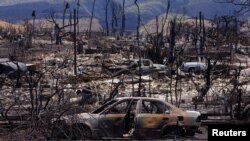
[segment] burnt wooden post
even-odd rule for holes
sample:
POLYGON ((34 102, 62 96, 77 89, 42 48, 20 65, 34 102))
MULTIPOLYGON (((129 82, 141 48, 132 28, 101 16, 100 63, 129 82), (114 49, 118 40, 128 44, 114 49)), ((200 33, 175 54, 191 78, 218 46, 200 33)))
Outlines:
POLYGON ((195 19, 195 29, 194 33, 195 31, 194 36, 193 42, 196 50, 196 55, 198 56, 196 56, 198 60, 199 56, 198 58, 199 50, 199 49, 197 45, 198 41, 198 20, 196 16, 195 19))
POLYGON ((77 75, 77 50, 76 47, 77 49, 76 42, 76 9, 74 9, 74 74, 77 75))
POLYGON ((197 111, 197 104, 198 106, 197 101, 195 101, 194 105, 195 103, 195 111, 197 111))
POLYGON ((141 97, 142 96, 141 93, 141 85, 142 81, 141 74, 142 70, 141 65, 142 61, 141 60, 141 53, 140 46, 138 46, 139 48, 139 65, 138 63, 139 67, 139 82, 138 91, 138 95, 137 96, 141 97))
POLYGON ((80 39, 78 42, 77 48, 77 52, 78 54, 82 54, 83 52, 83 43, 80 39))
POLYGON ((29 38, 29 46, 31 47, 34 45, 32 43, 34 42, 32 41, 34 37, 31 36, 34 36, 35 32, 35 24, 36 12, 34 9, 32 12, 33 22, 33 26, 32 24, 33 28, 32 26, 32 32, 29 36, 30 40, 29 38))
POLYGON ((36 12, 35 10, 32 11, 33 23, 33 34, 34 36, 35 28, 35 24, 36 12))
POLYGON ((158 16, 156 16, 156 44, 154 45, 155 47, 155 53, 154 57, 156 58, 154 58, 156 62, 156 59, 158 62, 158 58, 159 52, 158 53, 159 44, 159 35, 158 37, 159 31, 158 33, 159 27, 158 16))
MULTIPOLYGON (((76 10, 77 18, 77 23, 79 23, 79 12, 80 4, 80 0, 78 0, 77 3, 77 12, 76 10)), ((78 36, 80 31, 79 24, 77 24, 77 25, 77 34, 78 36)))

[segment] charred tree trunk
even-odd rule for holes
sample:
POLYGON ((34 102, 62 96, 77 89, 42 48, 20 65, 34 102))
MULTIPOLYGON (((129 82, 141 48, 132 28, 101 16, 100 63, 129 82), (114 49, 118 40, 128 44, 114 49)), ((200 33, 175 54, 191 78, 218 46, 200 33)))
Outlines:
MULTIPOLYGON (((175 59, 174 58, 174 54, 175 38, 176 35, 175 30, 175 22, 176 24, 175 20, 173 21, 171 21, 170 24, 170 34, 169 43, 170 51, 169 56, 170 56, 168 60, 168 61, 170 65, 171 70, 173 70, 173 64, 175 59)), ((172 84, 173 78, 171 74, 170 87, 170 93, 171 103, 173 104, 172 89, 172 84)))
MULTIPOLYGON (((205 45, 205 40, 206 36, 205 33, 206 35, 204 21, 204 17, 200 11, 199 16, 200 24, 199 22, 200 26, 200 30, 199 28, 200 32, 199 30, 200 42, 198 55, 202 55, 203 53, 203 52, 205 45)), ((198 57, 201 59, 199 61, 204 59, 202 57, 198 57)))
MULTIPOLYGON (((72 25, 72 13, 70 11, 70 15, 69 20, 70 25, 72 25)), ((70 33, 72 30, 72 26, 70 26, 70 33)))
POLYGON ((205 94, 206 96, 211 86, 211 74, 212 68, 215 64, 217 62, 214 62, 213 66, 211 63, 211 59, 209 58, 207 58, 207 68, 205 74, 205 78, 206 82, 201 88, 199 93, 200 93, 197 100, 199 101, 197 102, 202 101, 203 101, 203 96, 204 98, 205 94))
POLYGON ((61 33, 61 29, 58 24, 55 24, 55 28, 54 26, 55 30, 56 41, 56 45, 58 45, 62 44, 60 33, 61 33))
POLYGON ((175 21, 171 21, 170 24, 170 37, 169 41, 170 49, 170 58, 169 62, 172 63, 174 62, 174 54, 175 40, 176 35, 175 30, 176 21, 174 20, 175 21))

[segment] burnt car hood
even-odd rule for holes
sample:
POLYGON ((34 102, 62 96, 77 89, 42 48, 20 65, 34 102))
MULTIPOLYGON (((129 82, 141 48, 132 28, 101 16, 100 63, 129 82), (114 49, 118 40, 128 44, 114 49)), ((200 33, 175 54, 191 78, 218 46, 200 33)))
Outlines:
POLYGON ((200 126, 200 124, 201 124, 199 120, 199 116, 201 115, 200 112, 196 111, 187 111, 185 112, 186 114, 184 119, 185 125, 189 126, 187 125, 192 126, 200 126))
POLYGON ((80 114, 70 115, 61 116, 59 119, 57 118, 52 119, 51 122, 53 123, 60 120, 69 125, 72 125, 78 123, 87 123, 89 125, 93 124, 98 123, 98 119, 99 115, 98 114, 84 113, 78 113, 80 114))
POLYGON ((200 112, 196 111, 188 111, 190 110, 186 111, 188 116, 192 117, 196 117, 200 116, 200 112))

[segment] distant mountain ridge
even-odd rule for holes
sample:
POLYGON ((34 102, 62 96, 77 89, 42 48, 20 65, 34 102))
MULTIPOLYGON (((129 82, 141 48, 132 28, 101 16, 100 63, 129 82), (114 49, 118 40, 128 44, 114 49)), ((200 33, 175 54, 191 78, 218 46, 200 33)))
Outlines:
MULTIPOLYGON (((61 18, 62 14, 64 1, 62 0, 9 0, 0 0, 0 19, 10 22, 16 23, 21 21, 26 18, 30 19, 32 10, 36 10, 37 18, 44 18, 49 15, 52 10, 57 13, 57 18, 61 18)), ((216 3, 212 0, 171 0, 171 4, 170 13, 184 14, 183 13, 190 17, 198 16, 199 11, 202 11, 204 13, 205 17, 210 19, 216 16, 232 14, 239 8, 237 6, 230 4, 222 4, 216 3)), ((146 23, 151 20, 156 18, 154 17, 161 15, 166 11, 167 0, 138 0, 141 12, 141 17, 144 23, 146 23)), ((135 5, 133 0, 126 0, 126 9, 125 7, 127 21, 125 26, 129 29, 135 29, 136 25, 137 17, 137 9, 135 5)), ((95 18, 99 20, 102 25, 105 25, 105 4, 106 0, 96 0, 95 14, 95 18)), ((93 0, 80 0, 81 4, 80 11, 80 17, 85 18, 90 16, 93 0)), ((75 2, 76 0, 65 0, 70 2, 71 12, 76 5, 75 2)), ((122 0, 113 0, 121 4, 122 0)), ((109 12, 109 21, 111 21, 111 12, 109 12)))

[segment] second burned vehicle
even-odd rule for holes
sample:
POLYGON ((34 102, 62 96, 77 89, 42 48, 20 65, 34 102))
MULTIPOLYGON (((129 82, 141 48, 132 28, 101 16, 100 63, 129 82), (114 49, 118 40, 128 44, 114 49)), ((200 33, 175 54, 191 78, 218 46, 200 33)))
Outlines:
POLYGON ((133 138, 138 138, 142 139, 147 138, 163 138, 167 136, 194 136, 198 129, 200 125, 200 113, 196 111, 184 111, 166 102, 159 99, 142 97, 124 97, 122 98, 117 98, 105 104, 91 113, 82 113, 74 115, 63 116, 58 119, 53 119, 54 129, 52 133, 53 137, 67 137, 73 139, 92 139, 115 138, 122 138, 126 137, 133 138))
POLYGON ((147 75, 153 72, 166 71, 166 72, 170 71, 168 67, 167 69, 167 66, 162 64, 157 64, 153 63, 150 59, 131 59, 133 60, 128 60, 119 65, 115 65, 109 66, 109 70, 114 73, 118 73, 122 71, 124 71, 123 72, 128 70, 132 72, 135 72, 135 74, 147 75))
POLYGON ((207 68, 207 65, 205 63, 199 62, 186 62, 182 64, 181 69, 183 72, 194 73, 198 73, 205 72, 207 68))

